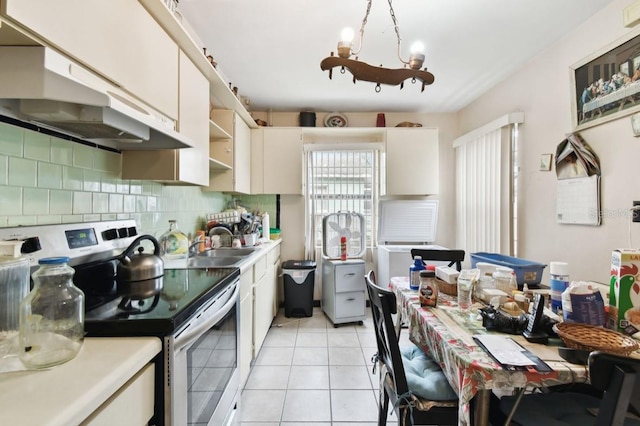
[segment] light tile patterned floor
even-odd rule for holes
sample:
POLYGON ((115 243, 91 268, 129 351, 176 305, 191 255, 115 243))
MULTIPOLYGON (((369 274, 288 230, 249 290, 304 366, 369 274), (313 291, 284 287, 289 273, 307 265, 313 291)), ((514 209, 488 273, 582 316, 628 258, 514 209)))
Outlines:
MULTIPOLYGON (((369 308, 363 325, 345 324, 336 328, 319 308, 314 308, 312 318, 286 318, 282 310, 275 319, 258 356, 242 393, 240 408, 235 424, 241 426, 372 426, 377 424, 377 413, 378 377, 372 373, 371 357, 377 351, 373 326, 369 308)), ((402 333, 400 344, 408 344, 407 333, 402 333)), ((396 420, 390 415, 388 424, 394 424, 396 420)))

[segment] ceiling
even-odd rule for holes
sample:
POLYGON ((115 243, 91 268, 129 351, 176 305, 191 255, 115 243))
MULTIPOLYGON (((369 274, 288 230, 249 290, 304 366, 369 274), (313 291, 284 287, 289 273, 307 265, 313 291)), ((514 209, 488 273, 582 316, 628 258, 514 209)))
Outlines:
MULTIPOLYGON (((425 112, 433 113, 458 111, 523 65, 533 56, 581 24, 612 0, 396 0, 392 3, 402 39, 403 56, 407 59, 410 45, 415 40, 421 40, 426 45, 424 66, 435 76, 435 82, 420 93, 421 83, 405 82, 404 87, 383 85, 380 93, 375 92, 375 84, 359 81, 353 84, 350 72, 342 74, 336 68, 330 81, 328 72, 320 70, 320 61, 335 50, 342 29, 350 25, 358 34, 367 6, 367 0, 179 0, 177 16, 193 31, 194 38, 212 55, 223 78, 238 88, 240 96, 249 98, 251 110, 272 111, 425 112)), ((390 68, 402 68, 397 56, 397 42, 387 0, 374 0, 372 4, 359 57, 361 61, 390 68)))

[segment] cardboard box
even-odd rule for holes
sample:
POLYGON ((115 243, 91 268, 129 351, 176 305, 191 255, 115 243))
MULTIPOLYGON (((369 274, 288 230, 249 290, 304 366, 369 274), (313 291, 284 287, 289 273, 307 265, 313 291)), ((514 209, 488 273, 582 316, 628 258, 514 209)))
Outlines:
POLYGON ((612 251, 610 278, 609 303, 609 309, 607 321, 607 326, 612 329, 626 333, 631 335, 640 330, 640 318, 636 319, 636 316, 640 317, 640 250, 636 249, 621 249, 612 251), (638 311, 638 315, 633 313, 638 311))

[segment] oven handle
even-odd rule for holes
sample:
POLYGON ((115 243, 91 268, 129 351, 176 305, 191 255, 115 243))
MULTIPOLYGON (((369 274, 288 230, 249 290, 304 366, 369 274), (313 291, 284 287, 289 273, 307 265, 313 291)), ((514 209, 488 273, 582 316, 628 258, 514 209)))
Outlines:
POLYGON ((207 330, 219 322, 233 307, 237 303, 240 285, 237 282, 234 292, 230 299, 226 302, 224 306, 211 316, 201 323, 196 325, 192 328, 179 335, 174 342, 175 351, 178 352, 184 349, 196 340, 207 330))

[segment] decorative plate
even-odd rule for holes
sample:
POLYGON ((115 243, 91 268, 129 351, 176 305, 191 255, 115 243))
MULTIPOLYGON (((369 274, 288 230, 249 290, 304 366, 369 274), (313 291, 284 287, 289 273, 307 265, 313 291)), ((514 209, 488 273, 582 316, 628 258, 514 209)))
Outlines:
POLYGON ((348 127, 348 121, 345 115, 340 113, 330 113, 325 116, 324 123, 326 127, 348 127))

